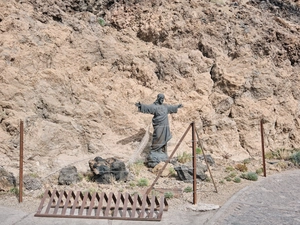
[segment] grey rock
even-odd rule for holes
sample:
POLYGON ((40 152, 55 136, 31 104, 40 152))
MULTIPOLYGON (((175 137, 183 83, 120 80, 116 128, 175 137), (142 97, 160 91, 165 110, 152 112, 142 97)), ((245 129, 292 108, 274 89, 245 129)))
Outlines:
POLYGON ((77 172, 77 168, 74 166, 68 166, 70 167, 66 167, 60 170, 58 181, 58 184, 63 185, 69 185, 73 183, 76 183, 80 180, 79 176, 77 172))
POLYGON ((8 191, 12 188, 16 186, 16 180, 14 176, 11 172, 6 171, 3 167, 0 167, 0 191, 8 191))
POLYGON ((97 157, 93 159, 95 160, 90 160, 89 162, 89 166, 91 170, 94 174, 93 180, 99 183, 108 184, 112 183, 114 181, 123 181, 127 180, 128 175, 128 171, 126 169, 125 163, 117 159, 113 158, 104 159, 101 157, 97 157))
POLYGON ((25 189, 28 190, 38 190, 42 188, 42 182, 37 178, 32 177, 28 176, 25 176, 23 181, 25 189))
POLYGON ((178 176, 180 180, 184 181, 185 182, 193 182, 193 177, 189 172, 189 167, 188 167, 184 165, 180 165, 182 166, 178 166, 174 168, 177 173, 178 176))

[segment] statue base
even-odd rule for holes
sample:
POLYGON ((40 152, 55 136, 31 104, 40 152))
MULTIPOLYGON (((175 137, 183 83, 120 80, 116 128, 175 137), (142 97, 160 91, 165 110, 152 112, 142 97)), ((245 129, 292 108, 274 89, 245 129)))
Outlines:
POLYGON ((160 150, 156 151, 150 151, 150 152, 147 158, 147 163, 148 167, 154 168, 156 165, 163 161, 164 161, 164 162, 168 160, 168 155, 164 152, 160 150))

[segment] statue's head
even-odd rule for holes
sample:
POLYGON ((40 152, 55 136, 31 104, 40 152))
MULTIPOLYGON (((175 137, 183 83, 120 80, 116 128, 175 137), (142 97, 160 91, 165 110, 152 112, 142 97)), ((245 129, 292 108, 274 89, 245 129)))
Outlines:
POLYGON ((158 94, 157 97, 156 101, 153 103, 158 104, 163 104, 165 98, 164 94, 158 94))

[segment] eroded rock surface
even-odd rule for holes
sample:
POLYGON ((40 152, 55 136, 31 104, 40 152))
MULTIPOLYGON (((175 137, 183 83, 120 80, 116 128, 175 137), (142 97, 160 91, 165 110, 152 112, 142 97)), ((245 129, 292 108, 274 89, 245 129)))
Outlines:
MULTIPOLYGON (((0 142, 0 165, 18 175, 19 131, 19 121, 24 120, 25 144, 24 173, 37 173, 44 177, 72 163, 100 155, 108 157, 119 157, 126 162, 135 151, 139 140, 121 144, 119 140, 125 140, 148 126, 151 121, 151 117, 137 113, 134 103, 139 100, 150 104, 158 93, 165 92, 167 104, 181 102, 185 107, 177 114, 171 116, 170 121, 172 136, 168 149, 172 151, 191 122, 195 121, 204 148, 214 157, 229 157, 236 160, 260 156, 261 145, 259 123, 264 118, 265 144, 266 150, 300 148, 300 83, 299 70, 300 50, 299 1, 222 0, 218 1, 198 0, 104 1, 60 0, 0 0, 0 142)), ((190 135, 181 145, 181 151, 190 151, 190 135)))

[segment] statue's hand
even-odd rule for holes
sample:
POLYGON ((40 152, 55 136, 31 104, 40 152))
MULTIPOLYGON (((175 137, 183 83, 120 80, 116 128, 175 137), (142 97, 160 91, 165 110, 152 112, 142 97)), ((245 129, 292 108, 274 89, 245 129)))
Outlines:
POLYGON ((142 103, 138 102, 134 104, 136 105, 134 106, 140 107, 142 105, 140 104, 142 103))
POLYGON ((178 108, 182 108, 183 106, 184 105, 180 104, 179 103, 178 108))

